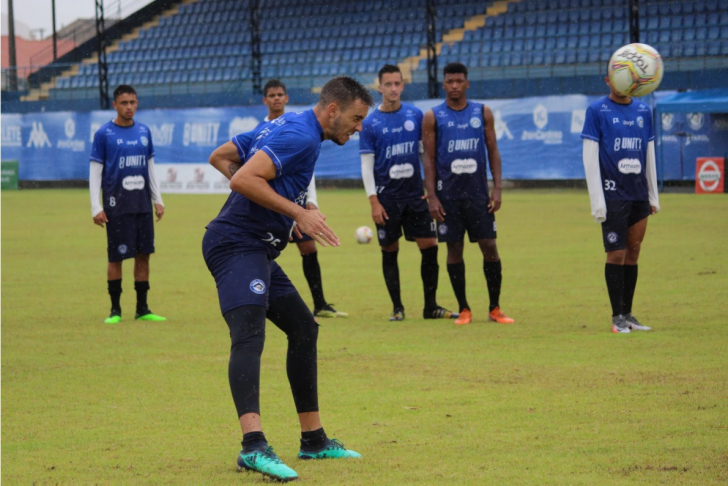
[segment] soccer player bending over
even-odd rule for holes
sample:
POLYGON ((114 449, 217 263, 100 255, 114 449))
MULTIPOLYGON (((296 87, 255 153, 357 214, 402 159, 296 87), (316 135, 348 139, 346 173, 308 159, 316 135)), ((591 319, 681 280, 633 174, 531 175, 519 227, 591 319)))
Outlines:
POLYGON ((632 330, 651 330, 642 324, 632 315, 632 305, 638 274, 638 260, 647 225, 647 217, 660 211, 657 186, 652 113, 650 107, 616 91, 605 76, 605 81, 611 93, 588 107, 582 134, 583 142, 583 160, 590 199, 592 216, 602 225, 603 242, 606 254, 605 277, 612 310, 612 332, 617 333, 628 333, 632 330))
POLYGON ((164 206, 154 171, 154 151, 151 132, 148 127, 133 120, 138 104, 136 92, 130 85, 120 85, 113 92, 113 105, 117 113, 116 118, 102 126, 95 134, 91 154, 89 182, 93 222, 102 227, 106 226, 108 263, 107 270, 108 290, 111 300, 111 312, 105 323, 113 324, 121 322, 122 260, 134 257, 134 276, 137 299, 135 319, 149 321, 165 321, 165 318, 152 313, 147 304, 147 293, 149 289, 150 255, 155 252, 152 203, 159 222, 164 214, 164 206), (103 205, 98 202, 103 187, 103 205))
POLYGON ((316 209, 306 209, 303 205, 322 141, 329 140, 343 146, 355 132, 361 131, 361 124, 373 102, 367 90, 351 77, 337 77, 325 84, 316 107, 301 113, 287 113, 265 126, 253 136, 250 150, 243 154, 234 153, 229 160, 215 162, 216 167, 229 167, 231 193, 218 216, 208 224, 202 247, 206 263, 216 282, 222 315, 228 325, 232 342, 228 373, 231 390, 243 435, 242 448, 237 460, 239 468, 258 472, 282 481, 297 479, 296 472, 284 464, 269 446, 262 431, 259 404, 261 354, 264 346, 266 317, 283 331, 288 337, 287 373, 301 428, 299 459, 345 458, 361 457, 358 453, 348 450, 338 441, 327 437, 320 421, 317 386, 317 347, 318 325, 296 289, 275 260, 287 244, 292 230, 307 234, 324 246, 339 246, 339 239, 325 222, 325 216, 316 209))
POLYGON ((469 86, 467 67, 460 63, 451 63, 445 66, 443 85, 447 99, 424 115, 423 126, 425 183, 430 213, 438 221, 438 241, 447 243, 447 265, 450 278, 460 309, 460 315, 455 324, 470 324, 472 317, 465 290, 464 237, 466 230, 471 242, 477 242, 483 256, 483 265, 490 301, 489 319, 498 323, 509 324, 515 322, 501 311, 499 301, 502 280, 501 263, 496 244, 495 212, 501 207, 501 159, 497 144, 492 110, 485 105, 468 101, 465 94, 469 86), (489 196, 486 165, 490 165, 493 181, 493 193, 489 196))
POLYGON ((400 69, 393 65, 384 65, 379 72, 379 90, 382 94, 382 104, 369 115, 364 122, 360 139, 360 147, 363 183, 372 208, 372 218, 377 228, 377 234, 382 253, 382 264, 385 282, 393 304, 393 311, 389 321, 402 321, 405 315, 400 293, 399 269, 397 261, 399 242, 403 228, 406 241, 415 241, 422 255, 421 270, 424 292, 424 304, 423 315, 424 319, 447 318, 457 318, 458 314, 440 307, 436 301, 439 272, 438 251, 434 221, 430 215, 424 196, 420 165, 422 113, 417 107, 400 102, 404 84, 400 69))

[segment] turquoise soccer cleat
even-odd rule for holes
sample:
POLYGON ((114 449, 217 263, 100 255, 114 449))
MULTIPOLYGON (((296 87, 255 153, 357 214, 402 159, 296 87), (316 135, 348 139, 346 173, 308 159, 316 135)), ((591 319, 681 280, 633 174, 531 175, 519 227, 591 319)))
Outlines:
POLYGON ((281 482, 286 482, 298 479, 298 474, 292 469, 283 463, 273 451, 273 448, 269 446, 264 451, 253 451, 248 453, 240 452, 237 459, 238 471, 244 470, 257 472, 281 482))
POLYGON ((327 439, 326 445, 320 450, 315 452, 305 451, 302 449, 299 451, 298 458, 303 460, 314 459, 329 459, 352 458, 361 458, 362 455, 354 451, 346 449, 343 443, 336 439, 327 439))

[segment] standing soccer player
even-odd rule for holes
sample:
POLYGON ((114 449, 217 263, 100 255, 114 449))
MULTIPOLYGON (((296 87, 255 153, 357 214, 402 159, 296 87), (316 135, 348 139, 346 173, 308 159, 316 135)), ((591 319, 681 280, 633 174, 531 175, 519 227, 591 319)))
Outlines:
POLYGON ((400 102, 404 84, 400 69, 393 65, 384 65, 379 72, 379 90, 382 95, 382 104, 365 119, 360 137, 360 147, 363 183, 372 208, 372 218, 377 228, 377 233, 382 253, 382 264, 385 282, 393 304, 393 311, 389 321, 401 321, 406 317, 401 299, 398 261, 399 240, 403 228, 406 241, 415 241, 422 255, 421 270, 424 292, 423 318, 428 319, 458 317, 458 315, 439 306, 436 301, 439 271, 435 224, 423 199, 423 187, 420 161, 422 113, 417 107, 400 102))
POLYGON ((590 199, 592 216, 602 225, 603 242, 606 254, 605 277, 612 310, 612 332, 617 333, 628 333, 632 330, 651 330, 642 324, 632 315, 632 305, 638 274, 638 260, 647 225, 648 216, 660 210, 657 186, 652 113, 650 107, 617 92, 605 76, 605 81, 611 93, 588 107, 582 134, 583 142, 583 160, 590 199))
POLYGON ((438 237, 440 242, 446 242, 448 250, 447 263, 449 276, 460 308, 460 317, 454 322, 459 325, 471 323, 472 314, 466 298, 465 267, 463 259, 464 237, 466 230, 471 242, 477 242, 483 255, 483 265, 490 301, 489 319, 498 323, 509 324, 515 322, 501 311, 499 301, 502 280, 501 263, 496 244, 495 212, 501 207, 501 159, 497 144, 492 110, 485 105, 468 101, 465 94, 469 86, 467 67, 460 63, 451 63, 445 66, 443 85, 446 95, 446 101, 425 114, 423 124, 425 182, 430 213, 438 222, 438 237), (494 185, 492 196, 488 192, 486 165, 490 165, 494 185))
POLYGON ((318 326, 299 294, 275 259, 286 246, 292 230, 307 234, 323 245, 339 246, 339 240, 325 222, 325 216, 317 210, 304 208, 305 196, 323 140, 331 140, 342 146, 356 132, 361 130, 361 124, 373 102, 367 90, 351 77, 337 77, 325 84, 316 107, 301 113, 288 113, 266 125, 258 133, 240 135, 253 138, 250 150, 213 165, 230 169, 232 191, 219 215, 208 224, 202 247, 205 261, 217 284, 221 312, 229 328, 232 344, 228 371, 231 390, 243 435, 242 448, 237 461, 240 469, 256 471, 282 481, 297 479, 297 474, 280 460, 269 446, 262 431, 259 405, 261 356, 265 338, 266 317, 284 332, 288 339, 287 372, 301 428, 299 459, 345 458, 361 457, 358 453, 345 449, 339 441, 327 438, 320 420, 317 387, 317 346, 318 326))
MULTIPOLYGON (((322 282, 321 269, 319 264, 316 243, 309 235, 304 234, 301 238, 293 234, 293 240, 297 246, 302 258, 303 272, 309 286, 314 302, 314 317, 348 317, 347 313, 338 311, 325 300, 322 282)), ((271 79, 263 87, 264 103, 268 108, 268 115, 256 129, 258 129, 265 123, 276 119, 283 115, 289 99, 285 84, 276 79, 271 79)), ((305 205, 306 209, 318 209, 315 175, 313 176, 307 190, 305 205)))
POLYGON ((149 288, 150 254, 154 253, 154 224, 152 212, 152 202, 159 222, 164 214, 164 206, 154 172, 154 151, 151 133, 148 127, 133 120, 138 104, 136 92, 131 86, 121 85, 115 88, 113 105, 117 113, 116 118, 102 126, 95 134, 91 154, 89 182, 93 222, 103 228, 106 223, 108 263, 107 270, 108 290, 111 300, 111 314, 104 322, 111 324, 120 323, 122 314, 120 300, 122 289, 122 260, 134 257, 134 276, 137 299, 135 319, 149 321, 166 321, 164 317, 152 313, 147 304, 147 295, 149 288), (103 186, 103 207, 99 202, 99 196, 103 186))

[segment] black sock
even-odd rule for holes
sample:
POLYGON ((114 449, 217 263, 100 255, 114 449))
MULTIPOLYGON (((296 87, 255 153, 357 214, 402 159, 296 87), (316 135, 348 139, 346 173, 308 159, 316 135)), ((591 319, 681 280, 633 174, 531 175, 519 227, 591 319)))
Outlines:
POLYGON ((134 287, 137 295, 136 313, 140 315, 148 314, 149 312, 147 301, 147 293, 150 288, 148 281, 135 281, 134 287))
POLYGON ((254 451, 264 451, 268 446, 267 441, 263 432, 261 431, 245 433, 243 437, 242 446, 244 453, 248 453, 254 451))
POLYGON ((399 271, 397 259, 398 257, 398 251, 390 252, 382 251, 382 264, 385 283, 389 292, 393 305, 394 309, 404 309, 401 301, 400 288, 399 271))
POLYGON ((326 435, 323 428, 320 428, 314 431, 304 432, 301 433, 301 449, 307 452, 316 452, 321 450, 325 446, 327 439, 326 435))
POLYGON ((437 258, 438 252, 438 245, 433 246, 433 247, 421 250, 422 259, 421 262, 421 276, 423 284, 424 296, 424 306, 425 310, 434 310, 437 306, 436 296, 438 284, 439 272, 439 266, 437 258))
POLYGON ((327 303, 324 297, 320 267, 317 256, 317 251, 306 255, 302 255, 303 271, 305 277, 308 283, 313 299, 315 309, 320 309, 326 306, 327 303))
POLYGON ((487 284, 490 302, 489 311, 491 311, 497 307, 499 307, 499 298, 501 289, 502 277, 502 270, 501 261, 499 260, 496 262, 483 261, 483 268, 487 284))
POLYGON ((623 265, 624 277, 624 286, 623 303, 622 314, 626 315, 632 313, 632 304, 638 276, 638 265, 623 265))
POLYGON ((460 311, 467 309, 469 310, 469 306, 466 299, 465 282, 465 266, 463 262, 452 264, 448 263, 447 266, 449 276, 459 307, 460 311))
POLYGON ((122 292, 122 279, 116 280, 107 280, 108 288, 108 292, 110 296, 111 302, 111 313, 114 314, 121 315, 120 297, 122 292))
POLYGON ((612 309, 613 317, 622 314, 623 304, 623 299, 625 283, 624 265, 611 264, 607 263, 605 266, 605 279, 612 309))

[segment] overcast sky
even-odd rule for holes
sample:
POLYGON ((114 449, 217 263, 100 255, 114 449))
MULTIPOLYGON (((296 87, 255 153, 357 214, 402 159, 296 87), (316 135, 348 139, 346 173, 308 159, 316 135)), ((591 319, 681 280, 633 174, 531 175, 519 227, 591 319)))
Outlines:
MULTIPOLYGON (((14 13, 16 22, 21 22, 31 29, 43 29, 43 37, 49 36, 52 32, 52 0, 13 0, 14 13)), ((95 0, 55 0, 56 9, 56 26, 57 30, 79 18, 95 18, 95 0)), ((129 5, 132 11, 124 12, 127 16, 153 0, 121 0, 122 6, 126 11, 129 5)), ((104 5, 107 10, 106 15, 109 16, 113 14, 109 9, 118 7, 119 0, 105 0, 104 5)), ((2 0, 2 12, 5 17, 8 10, 8 0, 2 0)))

